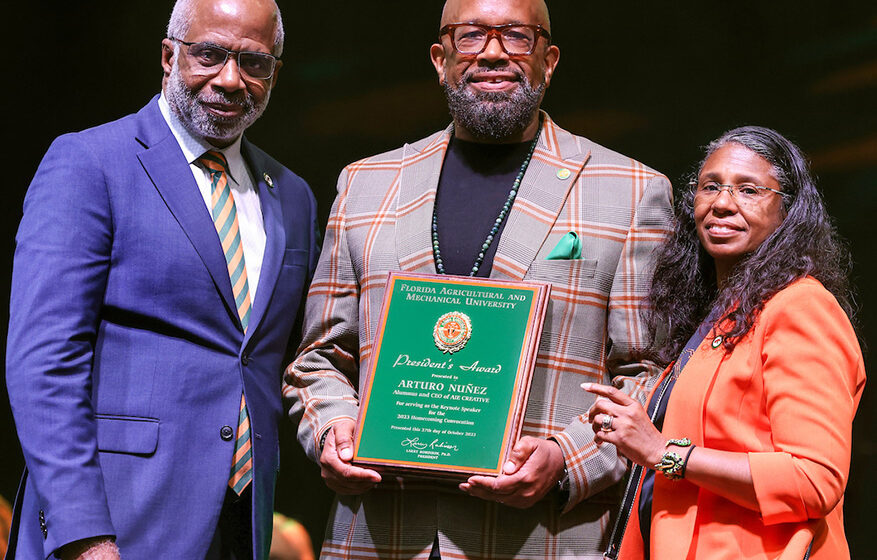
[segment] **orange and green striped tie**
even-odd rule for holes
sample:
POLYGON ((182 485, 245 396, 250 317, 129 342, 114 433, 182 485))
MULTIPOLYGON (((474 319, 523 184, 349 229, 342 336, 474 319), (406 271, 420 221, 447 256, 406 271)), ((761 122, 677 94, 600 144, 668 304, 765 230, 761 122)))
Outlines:
MULTIPOLYGON (((239 318, 245 333, 247 328, 251 310, 251 304, 244 256, 234 200, 228 181, 229 169, 227 160, 221 152, 209 150, 197 160, 211 173, 211 197, 212 215, 225 257, 239 318)), ((252 454, 249 421, 244 394, 241 398, 234 456, 229 485, 239 496, 252 480, 252 454)))

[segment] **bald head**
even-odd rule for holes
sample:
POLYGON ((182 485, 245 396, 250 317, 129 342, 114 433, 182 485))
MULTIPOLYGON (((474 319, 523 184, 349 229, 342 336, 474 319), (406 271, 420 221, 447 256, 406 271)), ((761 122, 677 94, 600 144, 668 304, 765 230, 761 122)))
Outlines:
POLYGON ((284 31, 279 8, 274 0, 176 0, 167 29, 167 36, 181 39, 185 38, 193 22, 197 17, 214 12, 219 12, 232 17, 239 17, 246 13, 250 15, 258 15, 258 20, 267 26, 272 26, 273 44, 272 53, 279 58, 282 54, 284 41, 284 31))
POLYGON ((510 5, 520 8, 528 13, 530 19, 514 23, 538 24, 550 32, 550 21, 548 8, 544 0, 447 0, 443 8, 440 26, 465 21, 478 21, 491 18, 502 12, 510 5))

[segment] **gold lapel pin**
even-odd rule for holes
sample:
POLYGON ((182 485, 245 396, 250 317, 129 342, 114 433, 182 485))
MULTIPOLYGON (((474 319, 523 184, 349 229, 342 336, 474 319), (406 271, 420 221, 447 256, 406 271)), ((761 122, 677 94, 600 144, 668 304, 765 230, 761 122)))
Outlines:
POLYGON ((563 180, 564 180, 568 179, 571 175, 570 169, 562 168, 557 171, 556 175, 558 179, 563 180))
POLYGON ((270 175, 266 172, 265 173, 264 171, 262 176, 265 182, 268 186, 268 187, 273 189, 274 185, 273 180, 270 175))

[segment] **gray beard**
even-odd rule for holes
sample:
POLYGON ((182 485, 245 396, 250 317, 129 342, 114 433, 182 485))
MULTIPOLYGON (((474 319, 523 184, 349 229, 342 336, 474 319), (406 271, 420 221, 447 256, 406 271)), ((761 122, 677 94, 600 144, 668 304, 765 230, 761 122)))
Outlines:
POLYGON ((247 92, 233 96, 221 91, 213 90, 207 87, 196 93, 184 83, 178 66, 176 55, 166 86, 165 94, 171 108, 186 128, 192 133, 203 138, 233 141, 260 117, 267 106, 270 95, 270 90, 261 102, 256 103, 251 95, 247 92), (241 116, 233 118, 220 117, 209 112, 204 105, 206 103, 238 103, 244 108, 241 116))
POLYGON ((519 86, 512 92, 489 92, 475 91, 466 87, 469 80, 474 73, 467 72, 456 85, 452 85, 446 82, 443 85, 447 99, 450 113, 453 119, 478 139, 494 141, 504 141, 522 132, 531 122, 539 108, 545 88, 544 82, 533 88, 526 76, 518 72, 519 86))

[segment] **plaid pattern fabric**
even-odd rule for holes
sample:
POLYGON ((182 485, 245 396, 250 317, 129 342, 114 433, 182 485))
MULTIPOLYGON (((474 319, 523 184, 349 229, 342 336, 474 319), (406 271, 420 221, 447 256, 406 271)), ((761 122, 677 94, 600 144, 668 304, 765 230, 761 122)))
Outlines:
MULTIPOLYGON (((585 414, 593 399, 578 387, 584 381, 608 382, 616 377, 630 393, 641 397, 648 376, 618 378, 656 371, 648 364, 631 362, 631 352, 644 344, 646 335, 639 311, 650 276, 651 254, 668 233, 672 214, 671 188, 667 178, 635 161, 558 128, 546 114, 540 141, 525 175, 498 246, 491 277, 504 279, 548 281, 553 285, 522 434, 556 439, 562 448, 572 485, 567 504, 558 504, 554 492, 531 509, 518 510, 472 498, 438 484, 387 481, 362 496, 337 498, 323 547, 323 558, 427 558, 437 531, 443 558, 502 559, 600 558, 612 512, 620 500, 618 487, 603 493, 623 476, 626 468, 611 446, 596 447, 585 414), (581 260, 545 260, 554 246, 570 230, 582 237, 581 260)), ((304 337, 299 356, 284 374, 284 396, 299 427, 299 439, 312 459, 317 459, 319 436, 338 419, 357 419, 360 371, 367 371, 389 269, 434 273, 430 226, 437 186, 451 128, 411 145, 349 165, 341 174, 321 256, 307 301, 304 337)))

